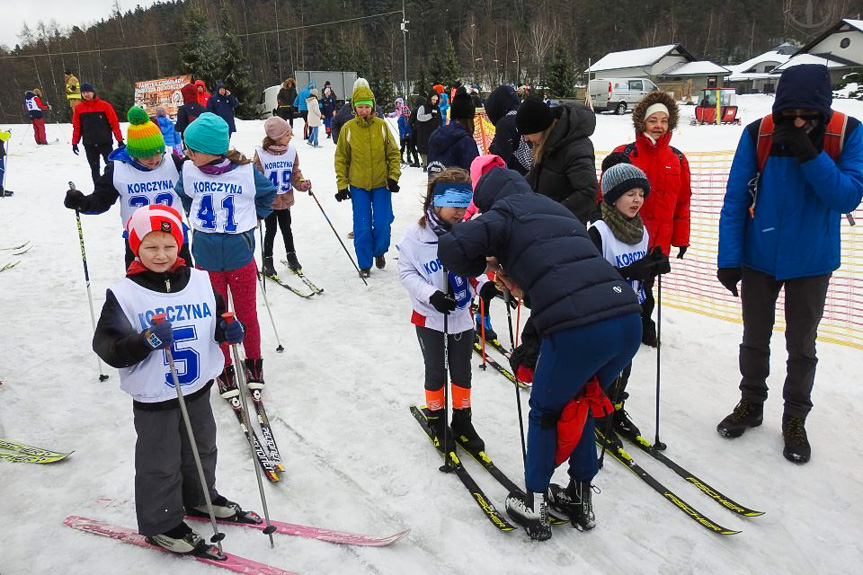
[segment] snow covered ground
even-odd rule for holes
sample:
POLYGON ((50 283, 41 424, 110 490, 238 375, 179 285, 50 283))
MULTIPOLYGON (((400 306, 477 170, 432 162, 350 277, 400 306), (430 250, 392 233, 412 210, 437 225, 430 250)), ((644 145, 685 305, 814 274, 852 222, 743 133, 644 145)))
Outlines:
MULTIPOLYGON (((797 467, 783 459, 780 430, 785 356, 781 334, 774 340, 772 398, 766 405, 764 425, 731 442, 716 435, 715 425, 738 400, 737 350, 742 326, 668 308, 663 315, 662 435, 671 456, 739 502, 767 512, 760 518, 742 519, 726 511, 658 463, 636 453, 634 459, 704 514, 742 534, 725 538, 705 531, 614 461, 609 460, 594 482, 603 492, 593 497, 599 526, 587 534, 562 526, 546 544, 531 543, 521 529, 507 535, 492 528, 456 477, 439 473, 440 460, 408 412, 408 405, 423 401, 421 356, 411 324, 408 298, 398 282, 394 249, 384 271, 373 270, 369 288, 364 288, 314 202, 298 193, 293 223, 299 257, 308 276, 327 292, 307 301, 271 285, 268 294, 286 352, 279 354, 265 311, 261 308, 268 408, 288 470, 281 485, 264 485, 273 519, 379 534, 412 528, 407 539, 384 549, 349 548, 277 535, 274 551, 260 533, 227 528, 226 550, 307 575, 353 574, 746 573, 851 573, 863 558, 859 515, 863 498, 863 471, 855 424, 863 415, 859 350, 822 343, 812 416, 807 421, 814 454, 811 463, 797 467)), ((31 240, 34 246, 14 269, 1 273, 4 348, 0 357, 0 437, 75 453, 60 465, 40 466, 0 462, 0 574, 212 573, 214 568, 69 530, 61 521, 75 513, 135 528, 133 497, 134 441, 130 399, 119 390, 117 373, 101 384, 90 345, 91 329, 74 215, 61 204, 69 179, 90 193, 89 166, 69 149, 70 126, 48 125, 49 146, 36 147, 26 125, 15 125, 10 146, 7 185, 16 195, 0 201, 0 248, 31 240)), ((501 376, 474 370, 474 420, 498 466, 519 482, 522 469, 513 389, 501 376)), ((219 428, 219 491, 247 507, 261 510, 251 460, 233 414, 216 393, 212 397, 219 428)), ((97 314, 107 286, 122 276, 123 248, 116 206, 108 215, 84 217, 84 233, 97 314)), ((351 206, 334 202, 333 144, 324 140, 322 150, 298 146, 304 170, 342 238, 350 230, 351 206)), ((628 409, 647 437, 653 437, 655 351, 643 347, 635 361, 628 409)), ((734 149, 742 126, 690 127, 685 106, 674 144, 684 151, 734 149)), ((419 212, 425 173, 408 168, 394 201, 393 244, 419 212)), ((600 116, 594 142, 598 151, 632 140, 631 116, 600 116)), ((239 122, 234 145, 248 154, 264 135, 261 121, 239 122)), ((473 462, 465 464, 501 512, 506 492, 473 462)), ((770 96, 740 97, 744 125, 770 110, 770 96)), ((836 108, 863 118, 863 102, 842 99, 836 108)), ((502 303, 494 306, 495 327, 505 334, 502 303)), ((559 468, 554 478, 565 483, 565 469, 559 468)), ((0 251, 0 264, 14 258, 0 251)))

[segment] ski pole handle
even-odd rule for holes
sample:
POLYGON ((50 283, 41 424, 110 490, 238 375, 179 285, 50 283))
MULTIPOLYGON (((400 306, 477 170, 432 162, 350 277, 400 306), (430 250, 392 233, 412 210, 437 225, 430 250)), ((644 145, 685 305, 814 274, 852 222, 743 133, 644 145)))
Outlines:
POLYGON ((165 321, 166 317, 166 313, 158 313, 160 314, 155 314, 151 319, 151 323, 154 325, 159 324, 165 321))
POLYGON ((73 190, 77 190, 76 186, 75 186, 74 182, 70 181, 68 183, 69 189, 73 190))
MULTIPOLYGON (((227 324, 229 324, 236 320, 235 313, 233 312, 226 312, 222 314, 221 313, 221 318, 225 320, 227 324)), ((158 315, 162 315, 164 314, 160 314, 158 315)))

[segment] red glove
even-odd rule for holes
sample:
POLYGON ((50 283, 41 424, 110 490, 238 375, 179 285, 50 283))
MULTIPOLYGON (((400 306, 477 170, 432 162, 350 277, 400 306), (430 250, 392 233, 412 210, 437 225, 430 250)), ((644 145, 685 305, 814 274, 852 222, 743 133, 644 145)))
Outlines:
POLYGON ((532 383, 534 379, 535 369, 522 366, 519 366, 515 374, 517 379, 522 382, 527 383, 532 383))

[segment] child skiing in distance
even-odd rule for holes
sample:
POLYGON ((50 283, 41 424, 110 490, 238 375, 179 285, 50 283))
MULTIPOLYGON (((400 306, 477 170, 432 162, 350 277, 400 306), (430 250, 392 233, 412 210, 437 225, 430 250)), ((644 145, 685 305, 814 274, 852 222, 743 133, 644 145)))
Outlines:
POLYGON ((243 339, 243 325, 238 321, 227 324, 219 315, 225 311, 224 300, 214 290, 206 273, 190 267, 177 253, 184 236, 181 215, 173 208, 157 203, 134 210, 126 226, 131 249, 137 258, 128 269, 126 277, 109 288, 93 339, 93 350, 108 364, 119 369, 120 388, 133 397, 133 415, 137 439, 135 451, 135 501, 139 532, 155 544, 172 552, 219 558, 219 550, 193 531, 184 521, 184 515, 207 515, 206 499, 193 458, 193 448, 198 450, 216 518, 243 523, 261 523, 261 518, 219 494, 214 487, 217 458, 216 425, 211 408, 209 394, 214 379, 223 369, 218 342, 237 343, 243 339), (167 366, 163 349, 170 349, 177 360, 178 376, 196 445, 192 446, 186 433, 172 375, 167 366), (168 316, 164 323, 151 323, 152 317, 163 310, 168 316))
POLYGON ((337 201, 352 199, 354 244, 361 276, 369 278, 373 255, 376 268, 383 269, 386 264, 385 255, 390 245, 391 225, 394 219, 391 194, 399 191, 400 164, 398 147, 387 123, 376 115, 374 95, 369 87, 357 80, 352 96, 352 103, 357 115, 344 125, 343 132, 339 137, 334 160, 338 191, 335 197, 337 201))
POLYGON ((271 117, 263 123, 266 135, 260 147, 256 149, 253 162, 257 170, 269 179, 277 189, 276 197, 272 205, 272 212, 265 220, 265 231, 263 251, 262 274, 267 277, 276 276, 273 260, 273 245, 277 230, 281 228, 284 241, 288 265, 292 271, 301 271, 301 266, 296 255, 291 227, 291 215, 290 208, 294 203, 293 188, 305 192, 311 188, 311 182, 303 178, 295 145, 291 141, 293 133, 290 124, 280 117, 271 117))
POLYGON ((446 169, 430 181, 423 206, 424 212, 419 221, 410 225, 397 245, 399 252, 398 262, 400 281, 410 295, 413 311, 411 320, 415 327, 425 365, 425 413, 432 431, 443 446, 446 439, 447 423, 444 414, 446 375, 444 355, 444 314, 448 315, 447 321, 448 357, 451 383, 452 415, 451 431, 460 443, 474 454, 484 450, 484 443, 472 425, 471 398, 471 361, 474 337, 470 303, 474 294, 495 287, 484 274, 477 279, 470 279, 447 272, 440 264, 437 254, 439 237, 463 220, 465 211, 471 201, 472 194, 469 173, 460 169, 446 169))
MULTIPOLYGON (((229 127, 222 118, 212 113, 203 113, 184 131, 184 142, 189 160, 184 163, 176 189, 188 214, 193 231, 193 253, 197 267, 207 271, 217 292, 228 302, 227 291, 230 287, 235 312, 246 328, 244 343, 246 378, 250 389, 261 389, 264 385, 259 326, 256 309, 257 269, 254 255, 257 218, 265 219, 271 212, 276 189, 266 177, 255 169, 250 160, 235 150, 229 150, 229 127)), ((235 368, 232 364, 228 345, 222 345, 226 367, 219 379, 220 389, 224 397, 236 396, 235 368)))
POLYGON ((318 142, 318 136, 319 130, 322 120, 321 106, 318 99, 318 93, 316 87, 309 90, 309 96, 306 100, 307 112, 307 119, 309 130, 309 135, 307 144, 313 147, 317 148, 321 147, 318 142))
MULTIPOLYGON (((643 282, 671 270, 668 258, 659 247, 648 253, 649 235, 638 213, 650 191, 650 184, 642 170, 626 162, 622 162, 612 166, 603 173, 601 181, 603 200, 600 206, 600 215, 588 225, 588 234, 603 257, 613 265, 624 279, 630 282, 638 297, 640 305, 645 301, 643 282)), ((632 367, 631 361, 615 380, 607 393, 614 406, 614 412, 606 417, 611 417, 611 429, 606 418, 597 419, 595 430, 603 435, 609 429, 606 439, 609 449, 622 448, 617 432, 634 441, 640 435, 640 431, 629 418, 623 407, 628 395, 625 390, 632 367)))
POLYGON ((31 120, 34 131, 34 137, 37 145, 47 145, 43 112, 51 107, 42 101, 42 92, 37 88, 32 90, 25 92, 25 107, 31 120))
MULTIPOLYGON (((165 145, 161 131, 149 118, 141 107, 131 107, 128 113, 127 146, 113 151, 104 172, 95 183, 93 193, 85 196, 80 190, 68 190, 64 202, 65 207, 87 214, 100 214, 109 210, 119 198, 121 223, 123 226, 135 210, 146 205, 158 203, 180 209, 180 200, 174 190, 182 167, 182 160, 169 153, 165 155, 165 145)), ((190 266, 192 261, 188 243, 182 243, 180 255, 190 266)), ((135 258, 127 237, 125 263, 127 268, 135 258)))
POLYGON ((183 157, 182 146, 182 140, 174 125, 168 117, 167 112, 164 107, 158 106, 155 110, 155 121, 162 133, 166 147, 170 149, 175 155, 181 158, 183 157))

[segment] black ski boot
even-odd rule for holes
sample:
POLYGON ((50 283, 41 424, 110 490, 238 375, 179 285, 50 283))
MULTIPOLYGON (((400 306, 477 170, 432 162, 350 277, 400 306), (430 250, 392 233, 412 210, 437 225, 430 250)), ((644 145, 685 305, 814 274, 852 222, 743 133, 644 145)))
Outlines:
POLYGON ((384 269, 386 265, 386 259, 384 254, 382 254, 378 256, 375 256, 375 266, 379 269, 384 269))
POLYGON ((263 361, 261 358, 255 359, 247 359, 244 360, 247 386, 251 390, 258 390, 263 389, 265 383, 263 376, 263 369, 262 365, 263 361))
POLYGON ((462 409, 454 409, 452 417, 451 426, 452 433, 455 437, 456 441, 472 454, 477 454, 484 450, 484 442, 480 437, 473 426, 471 421, 472 415, 471 408, 466 408, 462 409))
POLYGON ((223 398, 228 399, 239 396, 239 391, 236 380, 235 367, 231 364, 225 367, 221 375, 217 377, 217 382, 220 394, 223 398))
POLYGON ((447 425, 443 409, 431 411, 426 408, 424 410, 426 415, 429 429, 435 438, 436 446, 441 452, 450 451, 455 449, 451 431, 447 425))
POLYGON ((606 443, 606 450, 616 453, 624 449, 622 441, 613 428, 613 419, 611 421, 612 425, 609 429, 609 418, 613 418, 614 414, 595 419, 595 425, 594 434, 600 445, 606 443))
POLYGON ((188 554, 216 560, 224 560, 227 558, 220 552, 218 547, 210 544, 203 538, 196 533, 184 522, 176 527, 164 533, 146 537, 147 541, 164 549, 173 553, 182 554, 188 554))
MULTIPOLYGON (((212 500, 214 514, 217 520, 239 523, 252 524, 259 524, 263 523, 263 519, 256 513, 252 511, 245 511, 236 503, 229 500, 223 496, 219 495, 218 497, 212 500)), ((208 509, 205 504, 191 507, 186 509, 186 514, 190 516, 209 517, 208 509)))
POLYGON ((801 464, 809 461, 811 456, 811 449, 805 428, 805 418, 793 416, 785 414, 782 421, 782 432, 785 445, 783 454, 786 459, 792 462, 801 464))
POLYGON ((592 530, 596 523, 594 514, 592 510, 592 496, 591 485, 589 481, 575 481, 570 479, 569 485, 565 488, 556 484, 550 484, 547 494, 548 502, 553 509, 566 515, 570 518, 572 526, 582 531, 592 530))
POLYGON ((548 519, 548 505, 542 493, 530 493, 524 494, 510 493, 505 502, 506 511, 513 521, 523 527, 529 536, 536 541, 544 541, 552 538, 552 529, 548 519))
POLYGON ((624 408, 624 403, 621 402, 615 405, 615 410, 612 415, 612 430, 621 436, 634 442, 641 434, 639 428, 632 422, 624 408))
POLYGON ((264 256, 263 259, 263 263, 261 273, 264 277, 268 277, 272 278, 277 276, 275 269, 274 270, 273 257, 271 256, 264 256))
POLYGON ((658 341, 655 322, 651 320, 643 320, 642 324, 643 328, 642 335, 642 344, 652 347, 657 347, 658 341))
POLYGON ((735 438, 740 436, 745 432, 747 428, 761 426, 763 418, 763 403, 758 403, 742 398, 734 409, 732 413, 725 417, 717 426, 717 432, 722 436, 729 438, 735 438))
POLYGON ((297 272, 301 271, 302 269, 301 265, 299 261, 295 252, 288 252, 286 255, 287 264, 292 271, 297 272))

